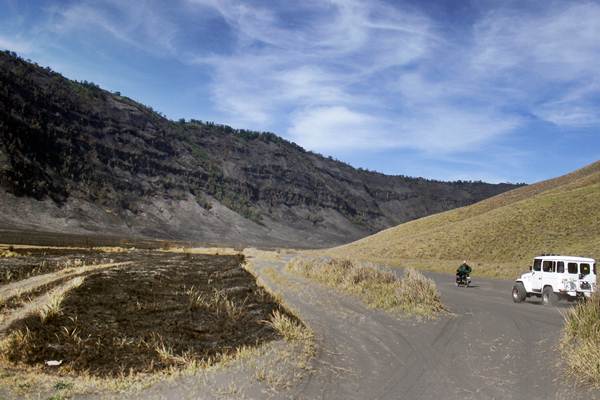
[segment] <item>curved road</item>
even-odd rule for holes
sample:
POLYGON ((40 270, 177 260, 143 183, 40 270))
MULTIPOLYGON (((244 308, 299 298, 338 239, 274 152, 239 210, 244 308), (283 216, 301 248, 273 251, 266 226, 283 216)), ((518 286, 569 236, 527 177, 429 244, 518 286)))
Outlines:
POLYGON ((290 393, 281 394, 281 398, 318 399, 583 399, 600 399, 600 392, 576 386, 566 375, 560 361, 557 347, 567 305, 557 308, 544 306, 535 301, 519 304, 513 303, 510 295, 513 282, 483 279, 473 275, 473 288, 456 288, 450 275, 427 273, 437 283, 444 303, 453 314, 434 321, 417 321, 410 318, 398 319, 379 311, 368 309, 355 299, 289 274, 284 269, 284 262, 251 258, 254 269, 273 288, 284 295, 285 299, 316 332, 320 350, 315 360, 316 372, 290 393), (282 276, 272 280, 273 272, 265 273, 266 268, 275 270, 282 276))

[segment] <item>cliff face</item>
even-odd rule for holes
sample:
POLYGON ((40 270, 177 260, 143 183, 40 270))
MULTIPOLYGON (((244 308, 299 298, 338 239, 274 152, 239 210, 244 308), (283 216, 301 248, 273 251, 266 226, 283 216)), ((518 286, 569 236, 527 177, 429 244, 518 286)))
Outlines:
POLYGON ((409 220, 472 203, 513 188, 506 184, 494 185, 478 182, 440 182, 400 176, 391 176, 355 169, 345 164, 307 151, 270 133, 257 133, 199 121, 174 122, 124 96, 107 92, 92 84, 71 81, 53 72, 22 60, 9 53, 0 53, 0 226, 64 232, 92 232, 214 242, 303 246, 323 246, 345 242, 409 220))

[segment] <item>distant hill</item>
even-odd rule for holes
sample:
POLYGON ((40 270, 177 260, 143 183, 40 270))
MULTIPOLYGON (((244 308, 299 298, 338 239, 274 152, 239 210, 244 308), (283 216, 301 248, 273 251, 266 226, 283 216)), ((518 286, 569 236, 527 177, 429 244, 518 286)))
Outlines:
POLYGON ((114 235, 188 240, 234 244, 250 244, 319 247, 347 242, 402 222, 472 203, 516 187, 508 184, 495 185, 479 182, 441 182, 401 176, 390 176, 353 168, 347 164, 310 152, 271 133, 258 133, 200 121, 171 121, 151 109, 117 93, 110 93, 89 82, 76 82, 17 57, 14 53, 0 52, 0 228, 51 231, 69 233, 98 233, 114 235))
POLYGON ((335 254, 400 265, 421 265, 428 268, 453 272, 460 261, 466 258, 476 266, 476 272, 498 276, 511 277, 531 264, 532 257, 543 253, 553 253, 573 255, 585 255, 600 259, 600 161, 567 175, 510 191, 469 206, 408 222, 331 251, 335 254))

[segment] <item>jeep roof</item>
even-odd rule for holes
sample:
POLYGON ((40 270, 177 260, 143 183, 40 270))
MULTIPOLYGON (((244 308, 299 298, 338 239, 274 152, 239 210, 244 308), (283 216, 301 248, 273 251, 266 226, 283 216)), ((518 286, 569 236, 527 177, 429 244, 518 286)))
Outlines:
POLYGON ((567 261, 587 263, 595 263, 595 260, 593 258, 589 258, 577 256, 572 256, 552 255, 546 255, 542 256, 536 256, 535 259, 539 259, 543 261, 545 260, 558 261, 567 261))

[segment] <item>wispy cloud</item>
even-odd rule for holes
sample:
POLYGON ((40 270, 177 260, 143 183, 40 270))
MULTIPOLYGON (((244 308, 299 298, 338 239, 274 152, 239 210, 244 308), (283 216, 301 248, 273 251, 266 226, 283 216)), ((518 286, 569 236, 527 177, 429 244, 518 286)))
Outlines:
POLYGON ((7 49, 16 52, 20 54, 29 54, 32 50, 32 45, 29 41, 17 38, 12 38, 0 36, 0 49, 7 49))
POLYGON ((380 99, 378 93, 389 77, 416 63, 441 41, 432 28, 432 21, 413 10, 394 8, 379 2, 338 1, 326 2, 306 2, 301 21, 289 21, 286 6, 279 7, 242 4, 229 1, 190 0, 193 4, 210 9, 220 15, 237 34, 237 45, 231 54, 196 58, 196 62, 210 65, 214 69, 213 96, 218 108, 235 123, 268 130, 275 125, 287 127, 287 135, 302 145, 320 151, 329 151, 334 149, 379 148, 391 146, 404 146, 409 142, 406 129, 394 129, 395 122, 383 115, 389 107, 380 99), (343 142, 337 139, 340 135, 346 138, 343 142))
POLYGON ((379 133, 386 128, 387 122, 367 114, 351 110, 343 106, 323 106, 311 108, 297 112, 292 118, 291 125, 289 132, 291 139, 309 148, 327 152, 334 150, 343 151, 354 150, 358 148, 366 150, 394 146, 393 138, 379 133))
POLYGON ((401 119, 376 116, 339 106, 315 107, 298 112, 293 116, 289 134, 291 139, 309 148, 325 152, 373 151, 397 148, 412 149, 427 153, 441 154, 462 151, 476 147, 490 139, 511 131, 520 124, 520 119, 483 110, 470 112, 455 108, 443 106, 427 109, 401 119))
POLYGON ((511 101, 518 101, 520 106, 542 119, 560 126, 591 126, 600 124, 600 109, 596 106, 600 92, 600 45, 600 5, 594 2, 553 3, 550 7, 543 7, 534 13, 518 13, 513 10, 498 10, 491 12, 475 25, 474 34, 476 43, 472 52, 472 70, 477 77, 512 90, 511 101))
MULTIPOLYGON (((237 45, 230 54, 197 58, 195 62, 211 65, 214 72, 212 94, 216 105, 231 123, 263 129, 283 126, 288 137, 307 148, 324 152, 348 152, 367 149, 374 151, 393 148, 408 148, 430 153, 443 153, 471 150, 511 132, 525 121, 521 116, 506 112, 504 106, 510 102, 506 95, 507 87, 499 97, 493 76, 472 73, 484 64, 483 38, 475 41, 476 48, 451 46, 434 21, 413 9, 391 6, 378 2, 335 1, 327 3, 307 2, 310 12, 300 24, 290 23, 286 8, 215 0, 188 0, 194 4, 220 15, 237 34, 237 45), (465 59, 448 63, 440 73, 439 62, 456 54, 460 57, 473 57, 474 52, 476 60, 465 59), (485 87, 492 87, 489 92, 481 91, 485 87)), ((474 34, 489 37, 483 26, 478 26, 474 34)))
POLYGON ((137 48, 150 52, 172 53, 176 51, 173 41, 178 31, 177 26, 170 20, 164 16, 162 7, 154 1, 146 0, 135 2, 126 2, 115 0, 102 0, 98 1, 85 1, 65 6, 55 6, 50 9, 49 30, 62 34, 72 34, 84 31, 100 31, 111 35, 115 38, 137 48))

